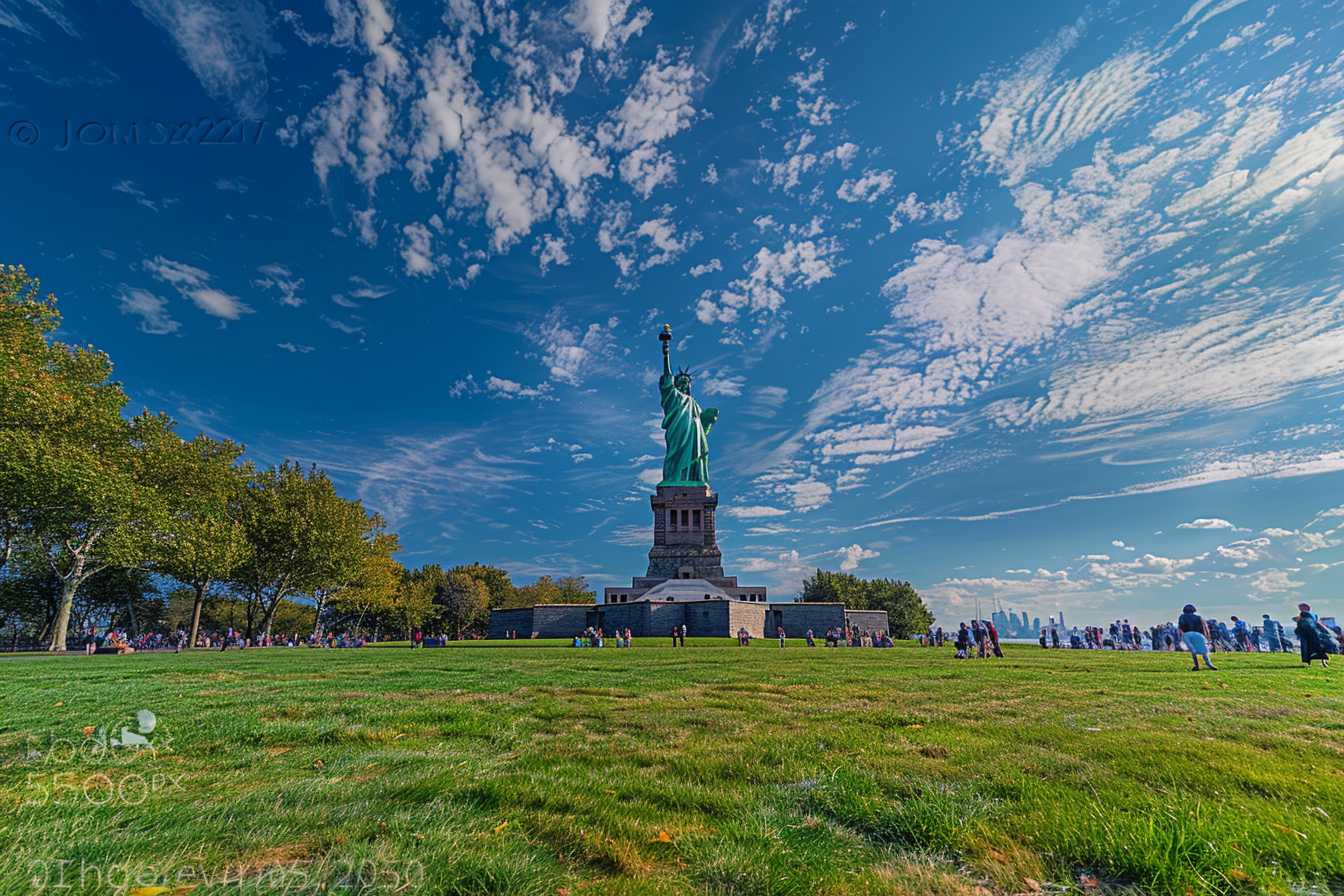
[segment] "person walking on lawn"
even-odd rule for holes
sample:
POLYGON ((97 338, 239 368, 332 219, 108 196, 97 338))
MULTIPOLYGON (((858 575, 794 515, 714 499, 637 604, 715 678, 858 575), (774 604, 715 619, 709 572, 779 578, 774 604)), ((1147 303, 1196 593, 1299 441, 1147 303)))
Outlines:
POLYGON ((1182 639, 1191 654, 1193 662, 1193 671, 1200 671, 1199 658, 1203 657, 1206 669, 1217 671, 1210 659, 1208 642, 1209 636, 1208 627, 1202 618, 1197 613, 1194 604, 1186 604, 1178 620, 1178 626, 1182 634, 1182 639))

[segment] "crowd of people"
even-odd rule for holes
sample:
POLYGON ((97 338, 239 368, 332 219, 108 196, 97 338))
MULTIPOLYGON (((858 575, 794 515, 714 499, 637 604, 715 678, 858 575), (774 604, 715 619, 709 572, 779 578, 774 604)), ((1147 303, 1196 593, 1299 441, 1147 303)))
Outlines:
MULTIPOLYGON (((302 636, 296 633, 249 638, 240 630, 230 627, 222 631, 200 630, 195 646, 200 649, 214 649, 218 650, 275 647, 353 648, 366 646, 367 639, 354 633, 330 631, 319 635, 302 636)), ((80 641, 86 654, 112 650, 122 655, 143 651, 181 650, 188 645, 188 633, 183 629, 166 632, 151 631, 132 635, 120 628, 112 628, 102 631, 96 628, 89 628, 82 634, 80 641)))
MULTIPOLYGON (((604 629, 600 627, 589 627, 573 637, 571 646, 583 648, 600 648, 605 646, 608 639, 604 629)), ((611 638, 617 648, 632 648, 632 631, 629 627, 622 629, 618 627, 611 638)), ((673 641, 675 647, 677 635, 674 630, 673 641)))
MULTIPOLYGON (((1062 631, 1060 625, 1040 629, 1038 643, 1042 649, 1068 649, 1190 652, 1196 671, 1202 658, 1206 668, 1215 669, 1209 657, 1216 652, 1299 652, 1303 662, 1308 664, 1317 660, 1327 667, 1330 654, 1344 653, 1344 630, 1337 624, 1327 624, 1303 602, 1293 618, 1293 641, 1284 625, 1265 613, 1257 626, 1233 614, 1226 621, 1198 616, 1195 606, 1187 604, 1176 621, 1160 623, 1146 628, 1124 619, 1116 619, 1108 627, 1094 626, 1075 627, 1062 631)), ((922 645, 940 648, 952 643, 958 659, 1003 657, 997 629, 991 620, 975 619, 960 623, 956 632, 946 632, 942 626, 931 627, 917 639, 922 645)))

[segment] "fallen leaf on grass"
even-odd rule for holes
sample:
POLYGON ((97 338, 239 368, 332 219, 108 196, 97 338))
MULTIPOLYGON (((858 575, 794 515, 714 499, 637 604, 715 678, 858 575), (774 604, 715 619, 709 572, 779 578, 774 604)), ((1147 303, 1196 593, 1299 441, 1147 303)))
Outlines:
POLYGON ((914 723, 904 726, 909 730, 917 730, 921 729, 925 726, 920 723, 914 723))
POLYGON ((655 838, 657 842, 666 843, 672 843, 672 837, 668 831, 664 830, 660 830, 655 838))
POLYGON ((1025 878, 1023 881, 1023 885, 1028 892, 1035 893, 1040 892, 1042 888, 1041 883, 1032 878, 1025 878))
POLYGON ((1228 872, 1228 876, 1237 881, 1250 881, 1250 875, 1240 869, 1233 869, 1228 872))
POLYGON ((494 834, 499 834, 503 832, 507 827, 509 822, 506 820, 498 824, 494 829, 494 834))
POLYGON ((1089 873, 1083 873, 1079 875, 1079 885, 1085 890, 1096 890, 1100 888, 1100 882, 1098 877, 1089 873))
POLYGON ((88 737, 92 736, 96 730, 96 727, 92 725, 87 725, 82 728, 82 732, 83 736, 88 737))
POLYGON ((322 770, 325 764, 321 758, 318 758, 314 760, 312 767, 317 770, 322 770))

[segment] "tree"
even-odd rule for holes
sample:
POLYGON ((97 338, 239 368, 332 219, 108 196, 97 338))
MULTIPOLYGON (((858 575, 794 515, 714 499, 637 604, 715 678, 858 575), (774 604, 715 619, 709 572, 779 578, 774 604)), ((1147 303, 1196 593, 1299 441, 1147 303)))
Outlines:
POLYGON ((61 583, 61 600, 51 632, 50 651, 65 651, 72 606, 80 587, 91 577, 107 568, 138 566, 149 553, 163 515, 162 495, 153 487, 149 458, 141 449, 146 439, 162 439, 162 430, 170 425, 166 418, 145 413, 127 422, 117 414, 114 420, 105 421, 97 438, 88 442, 45 440, 34 443, 34 451, 27 457, 33 468, 46 474, 50 496, 31 510, 32 531, 55 576, 61 583))
POLYGON ((453 633, 455 639, 461 639, 467 631, 483 629, 488 621, 489 611, 489 590, 483 582, 464 571, 458 569, 449 572, 443 585, 437 586, 435 602, 439 608, 440 619, 447 630, 453 633))
POLYGON ((514 606, 528 606, 544 604, 577 603, 595 603, 596 595, 582 576, 571 576, 553 579, 549 576, 541 576, 534 582, 517 589, 517 602, 514 606))
POLYGON ((365 547, 362 537, 368 517, 357 503, 340 498, 327 475, 314 467, 306 473, 296 462, 286 461, 281 466, 254 473, 243 494, 241 518, 251 552, 230 579, 248 596, 245 635, 269 637, 277 607, 283 599, 333 588, 342 572, 357 564, 365 547))
POLYGON ((158 503, 138 453, 139 441, 162 422, 146 415, 129 422, 121 414, 127 398, 119 385, 110 380, 112 366, 106 355, 90 347, 71 347, 51 339, 60 322, 54 296, 40 297, 38 282, 20 266, 0 266, 0 570, 10 563, 17 540, 25 538, 40 549, 61 586, 59 605, 50 629, 49 649, 63 652, 75 593, 90 576, 111 565, 132 565, 142 558, 158 503))
MULTIPOLYGON (((350 613, 357 613, 359 618, 356 627, 357 632, 367 614, 390 614, 395 611, 397 594, 402 586, 405 570, 392 556, 399 547, 396 536, 378 532, 364 547, 362 553, 356 560, 351 578, 341 586, 330 591, 332 607, 350 613)), ((320 608, 316 625, 320 626, 320 608)), ((315 637, 320 635, 320 629, 315 629, 315 637)))
POLYGON ((803 580, 802 599, 809 602, 839 602, 851 609, 885 610, 888 614, 888 625, 892 638, 906 638, 927 628, 934 618, 915 588, 909 582, 890 579, 863 580, 851 574, 832 572, 817 569, 814 575, 803 580))
POLYGON ((486 587, 489 597, 489 607, 494 609, 517 606, 517 591, 508 573, 500 568, 478 563, 458 565, 452 570, 465 573, 476 579, 486 587))
POLYGON ((935 618, 914 587, 907 581, 888 579, 876 579, 867 583, 869 596, 868 603, 870 609, 878 609, 887 611, 889 634, 894 638, 911 638, 915 633, 926 630, 935 618))
POLYGON ((421 626, 434 615, 436 607, 434 602, 435 588, 440 582, 426 588, 428 578, 422 574, 422 570, 411 571, 403 569, 400 584, 393 599, 392 615, 397 623, 402 627, 408 640, 412 638, 414 630, 421 626))
POLYGON ((242 502, 250 470, 238 463, 244 449, 235 443, 200 435, 186 443, 174 436, 148 446, 159 485, 166 502, 165 525, 151 558, 151 568, 188 586, 195 597, 186 624, 189 628, 187 647, 196 646, 206 595, 216 583, 229 579, 249 555, 250 547, 242 521, 242 502))

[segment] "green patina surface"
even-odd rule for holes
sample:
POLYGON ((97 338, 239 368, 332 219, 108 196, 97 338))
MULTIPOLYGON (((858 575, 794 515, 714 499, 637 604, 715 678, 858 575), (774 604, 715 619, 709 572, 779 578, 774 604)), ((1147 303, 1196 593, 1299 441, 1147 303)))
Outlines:
POLYGON ((671 329, 665 324, 660 336, 663 349, 663 368, 659 383, 660 399, 663 412, 662 427, 665 435, 666 449, 661 486, 696 486, 708 484, 709 451, 707 437, 718 416, 717 408, 702 408, 690 393, 692 378, 685 369, 673 374, 670 358, 671 329))

